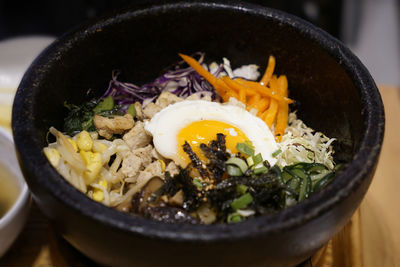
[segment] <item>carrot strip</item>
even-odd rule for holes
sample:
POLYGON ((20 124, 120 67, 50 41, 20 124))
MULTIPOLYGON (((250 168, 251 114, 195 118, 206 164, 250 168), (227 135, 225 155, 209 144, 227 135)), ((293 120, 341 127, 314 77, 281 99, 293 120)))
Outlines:
MULTIPOLYGON (((230 99, 228 98, 233 97, 239 100, 239 98, 238 93, 233 90, 229 86, 225 81, 224 77, 220 78, 217 79, 217 87, 219 88, 218 92, 221 96, 224 102, 230 101, 228 100, 230 99)), ((229 80, 229 77, 228 78, 229 80)))
MULTIPOLYGON (((278 101, 274 99, 271 99, 271 102, 269 107, 262 115, 265 122, 269 127, 271 127, 275 120, 278 110, 278 101)), ((277 82, 276 77, 272 77, 270 82, 272 90, 278 91, 278 86, 277 82)))
POLYGON ((269 82, 270 81, 275 68, 276 62, 275 57, 271 55, 270 57, 269 55, 268 64, 266 70, 261 80, 260 81, 261 84, 267 86, 269 82))
MULTIPOLYGON (((277 140, 280 142, 282 137, 284 133, 285 128, 287 127, 288 119, 289 108, 287 103, 280 102, 278 105, 278 112, 276 122, 275 135, 277 140)), ((283 96, 288 96, 288 84, 287 79, 285 75, 283 75, 278 78, 277 84, 278 82, 278 87, 279 93, 283 96)))
POLYGON ((209 72, 200 64, 199 65, 198 61, 191 57, 180 53, 178 53, 181 58, 190 66, 203 77, 212 85, 216 88, 217 82, 217 78, 214 76, 209 72))
POLYGON ((246 104, 247 100, 246 102, 246 92, 245 88, 241 87, 241 89, 239 91, 239 101, 245 104, 246 104))
POLYGON ((257 109, 257 116, 261 117, 263 112, 269 107, 271 98, 261 98, 258 102, 254 103, 251 107, 250 105, 250 109, 255 108, 253 109, 257 109))
POLYGON ((219 79, 221 79, 232 89, 236 91, 239 94, 240 91, 243 90, 245 91, 246 96, 251 96, 258 95, 258 92, 250 88, 246 87, 242 85, 237 82, 238 79, 233 80, 227 76, 224 76, 219 79))
POLYGON ((269 107, 262 115, 265 122, 269 127, 271 127, 275 120, 276 115, 278 110, 278 103, 275 99, 271 99, 271 102, 269 107))
POLYGON ((248 95, 252 95, 256 93, 260 94, 261 96, 270 97, 278 101, 282 101, 287 103, 289 104, 295 102, 287 97, 283 97, 278 94, 277 95, 276 89, 269 88, 264 86, 257 82, 243 80, 241 79, 235 79, 240 85, 245 86, 248 93, 248 95), (252 90, 253 94, 250 93, 252 90))
POLYGON ((257 103, 261 98, 262 97, 258 94, 254 94, 256 95, 250 96, 250 97, 248 101, 247 107, 248 106, 250 110, 252 106, 253 107, 255 103, 257 103))

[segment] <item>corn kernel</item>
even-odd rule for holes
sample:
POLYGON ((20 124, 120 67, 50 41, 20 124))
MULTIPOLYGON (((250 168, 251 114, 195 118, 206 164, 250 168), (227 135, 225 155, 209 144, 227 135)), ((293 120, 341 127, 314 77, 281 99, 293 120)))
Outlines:
POLYGON ((75 140, 68 138, 68 140, 72 145, 75 152, 78 152, 78 147, 76 142, 75 141, 75 140))
POLYGON ((52 166, 57 167, 59 163, 60 159, 60 154, 57 149, 51 148, 46 147, 45 149, 44 147, 44 152, 46 156, 52 165, 52 166))
POLYGON ((93 141, 90 135, 87 131, 83 130, 85 131, 80 132, 76 137, 76 142, 80 150, 89 151, 91 151, 93 146, 93 141))
POLYGON ((93 194, 93 200, 100 202, 103 200, 104 200, 104 195, 103 191, 99 189, 95 189, 95 192, 93 194))
POLYGON ((162 160, 158 160, 160 163, 162 172, 164 172, 165 171, 166 165, 164 161, 162 160))
POLYGON ((100 172, 102 167, 102 158, 100 153, 85 151, 81 150, 80 153, 83 160, 85 164, 87 169, 83 174, 85 181, 87 185, 93 182, 100 172))
POLYGON ((104 179, 102 179, 97 183, 106 189, 108 185, 107 180, 103 178, 104 179))
POLYGON ((93 152, 97 152, 100 153, 104 152, 107 148, 108 147, 104 144, 98 141, 94 141, 93 144, 93 149, 92 147, 93 152))

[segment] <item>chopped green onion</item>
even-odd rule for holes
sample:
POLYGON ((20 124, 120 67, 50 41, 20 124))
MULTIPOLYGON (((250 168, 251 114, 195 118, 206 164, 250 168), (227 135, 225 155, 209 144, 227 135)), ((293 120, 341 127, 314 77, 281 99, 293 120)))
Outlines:
POLYGON ((253 145, 252 141, 248 140, 247 139, 244 143, 248 146, 254 149, 254 145, 253 145))
POLYGON ((253 166, 254 164, 254 162, 253 157, 248 157, 246 160, 247 163, 249 167, 253 166))
POLYGON ((128 114, 132 115, 133 119, 136 115, 136 109, 134 104, 130 104, 126 112, 126 114, 128 114))
POLYGON ((236 188, 236 191, 240 194, 242 195, 245 194, 248 188, 248 186, 242 184, 238 184, 236 188))
POLYGON ((203 185, 199 179, 198 178, 194 178, 193 180, 193 184, 197 187, 202 188, 203 186, 203 185))
POLYGON ((245 194, 238 198, 234 200, 231 204, 231 208, 234 210, 242 209, 244 208, 253 201, 253 198, 251 194, 249 193, 245 193, 245 194))
POLYGON ((227 222, 230 223, 237 223, 242 221, 243 219, 243 218, 239 213, 235 212, 230 214, 229 214, 227 218, 227 222))
POLYGON ((243 159, 234 157, 230 158, 224 163, 234 165, 240 168, 241 172, 244 173, 247 171, 248 167, 246 163, 243 159))
POLYGON ((263 165, 268 169, 272 168, 271 167, 270 162, 269 164, 268 160, 264 160, 266 161, 263 161, 263 165))
POLYGON ((258 154, 252 157, 254 162, 254 165, 256 165, 264 161, 263 160, 261 153, 258 153, 258 154))
POLYGON ((93 110, 96 114, 97 113, 104 111, 111 110, 114 106, 114 100, 112 96, 109 96, 105 98, 100 102, 97 105, 93 110))
POLYGON ((226 167, 227 174, 230 176, 242 176, 243 174, 239 167, 233 166, 235 165, 229 165, 229 163, 226 167))
POLYGON ((247 143, 237 143, 236 145, 236 149, 241 153, 249 156, 253 156, 255 151, 254 152, 254 148, 247 143))
POLYGON ((259 167, 256 167, 253 172, 255 174, 259 174, 264 173, 269 170, 268 169, 268 168, 263 165, 259 167))
POLYGON ((283 150, 280 149, 276 150, 276 151, 272 153, 272 157, 276 157, 277 156, 281 153, 283 152, 281 151, 283 150))

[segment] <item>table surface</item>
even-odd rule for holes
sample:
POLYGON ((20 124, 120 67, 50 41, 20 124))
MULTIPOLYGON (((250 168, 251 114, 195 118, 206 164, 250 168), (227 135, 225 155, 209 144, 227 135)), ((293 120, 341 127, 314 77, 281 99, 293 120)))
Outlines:
MULTIPOLYGON (((386 126, 385 137, 381 154, 376 173, 368 192, 359 209, 342 234, 348 229, 356 234, 347 235, 356 240, 348 243, 353 243, 353 257, 359 257, 351 263, 343 263, 348 261, 342 259, 342 264, 327 263, 322 266, 358 266, 373 267, 378 266, 385 267, 400 266, 400 229, 400 209, 396 206, 400 201, 400 195, 397 191, 400 186, 400 145, 396 137, 400 129, 400 121, 398 117, 400 113, 400 88, 385 86, 379 86, 385 107, 386 117, 386 126)), ((32 206, 27 223, 22 233, 6 255, 0 259, 0 266, 35 266, 39 267, 61 266, 57 260, 58 253, 54 249, 54 234, 49 227, 48 222, 35 205, 32 206)), ((349 250, 342 249, 343 258, 349 257, 349 250)), ((62 247, 56 245, 56 249, 62 249, 62 247)), ((340 239, 340 234, 333 241, 340 239)))

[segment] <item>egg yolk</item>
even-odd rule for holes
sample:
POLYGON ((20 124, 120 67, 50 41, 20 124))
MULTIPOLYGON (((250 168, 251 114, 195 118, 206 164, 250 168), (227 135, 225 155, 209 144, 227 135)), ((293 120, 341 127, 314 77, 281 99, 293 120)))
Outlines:
POLYGON ((198 156, 202 161, 206 161, 206 158, 200 148, 201 143, 208 145, 211 140, 216 140, 218 132, 225 135, 226 145, 227 151, 230 153, 237 153, 236 144, 239 142, 244 142, 248 139, 242 131, 236 127, 226 123, 218 121, 210 120, 200 120, 192 123, 188 125, 179 132, 177 136, 178 146, 178 164, 184 167, 186 167, 190 162, 189 156, 183 151, 182 145, 187 141, 190 145, 192 149, 198 156))

